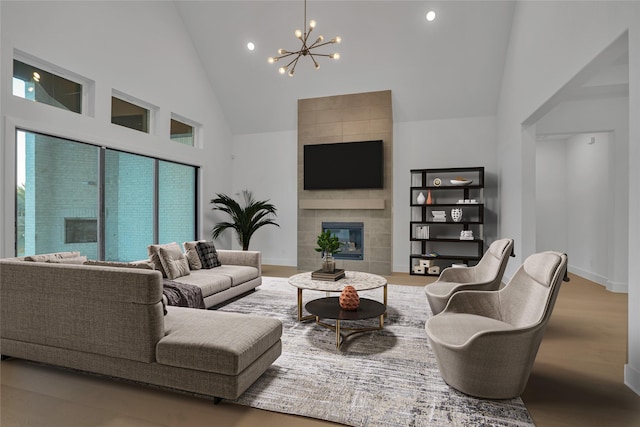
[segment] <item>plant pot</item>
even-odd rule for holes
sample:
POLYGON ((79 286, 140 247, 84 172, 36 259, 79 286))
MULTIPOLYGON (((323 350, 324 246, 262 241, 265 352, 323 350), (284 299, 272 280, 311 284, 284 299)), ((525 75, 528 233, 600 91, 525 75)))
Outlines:
POLYGON ((332 253, 325 253, 322 260, 322 272, 329 273, 333 273, 335 270, 335 261, 332 255, 332 253))

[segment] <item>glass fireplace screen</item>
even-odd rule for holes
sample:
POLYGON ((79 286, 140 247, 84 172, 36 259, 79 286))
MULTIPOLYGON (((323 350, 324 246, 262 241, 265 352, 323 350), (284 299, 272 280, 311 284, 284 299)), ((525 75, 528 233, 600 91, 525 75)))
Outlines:
POLYGON ((333 254, 335 259, 364 260, 364 224, 361 222, 323 222, 322 227, 323 231, 330 230, 333 235, 337 236, 341 244, 340 252, 333 254))

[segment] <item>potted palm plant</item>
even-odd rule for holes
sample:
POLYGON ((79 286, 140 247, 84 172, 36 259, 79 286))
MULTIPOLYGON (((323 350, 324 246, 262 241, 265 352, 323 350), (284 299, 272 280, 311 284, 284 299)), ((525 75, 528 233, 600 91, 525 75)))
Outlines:
POLYGON ((216 198, 211 200, 213 210, 218 210, 227 213, 231 218, 231 222, 221 222, 215 225, 212 230, 212 238, 215 239, 224 231, 229 228, 234 229, 237 234, 238 241, 243 250, 248 250, 251 237, 261 227, 267 225, 272 225, 279 226, 270 216, 276 216, 276 207, 267 200, 263 201, 256 201, 253 196, 252 192, 248 190, 243 190, 242 195, 245 203, 242 206, 232 198, 224 194, 220 193, 216 194, 216 198))
POLYGON ((323 256, 322 271, 325 272, 333 273, 335 269, 335 261, 333 257, 333 254, 340 252, 341 245, 337 236, 333 235, 330 230, 326 230, 317 235, 317 243, 318 247, 314 249, 317 252, 322 252, 323 256))

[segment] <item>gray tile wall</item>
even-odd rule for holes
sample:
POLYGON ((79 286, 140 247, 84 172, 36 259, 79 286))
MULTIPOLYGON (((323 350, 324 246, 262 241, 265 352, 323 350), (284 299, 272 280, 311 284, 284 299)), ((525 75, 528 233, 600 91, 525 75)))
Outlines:
POLYGON ((365 93, 298 100, 298 269, 315 270, 320 268, 321 258, 319 253, 315 251, 317 235, 322 231, 321 222, 334 221, 354 221, 363 222, 365 231, 364 244, 364 261, 338 260, 336 267, 385 275, 390 274, 392 269, 392 207, 393 121, 391 91, 365 93), (383 189, 363 190, 303 190, 303 146, 308 144, 335 143, 374 140, 383 139, 385 168, 383 189), (384 200, 384 209, 305 209, 305 200, 346 200, 367 205, 367 201, 376 200, 384 200))

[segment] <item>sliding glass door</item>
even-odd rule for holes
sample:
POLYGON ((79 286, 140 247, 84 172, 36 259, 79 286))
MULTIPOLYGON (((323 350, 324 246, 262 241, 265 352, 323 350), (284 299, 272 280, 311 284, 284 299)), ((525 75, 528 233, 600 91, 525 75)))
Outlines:
POLYGON ((190 166, 99 147, 55 137, 19 130, 17 134, 16 251, 18 256, 61 251, 79 251, 90 259, 126 261, 147 258, 146 246, 153 243, 181 242, 195 239, 196 233, 196 195, 197 167, 190 166))
POLYGON ((34 254, 61 251, 80 251, 89 258, 95 258, 98 253, 97 230, 98 204, 98 168, 99 148, 62 139, 28 132, 17 131, 17 226, 16 235, 18 254, 34 254))
POLYGON ((154 159, 142 156, 106 149, 104 175, 105 195, 104 238, 105 246, 104 259, 111 261, 127 261, 143 259, 147 256, 146 247, 154 241, 154 159))
POLYGON ((196 179, 196 169, 190 166, 164 161, 158 161, 158 242, 170 242, 175 241, 180 243, 192 240, 196 233, 194 220, 196 213, 195 209, 196 179))

